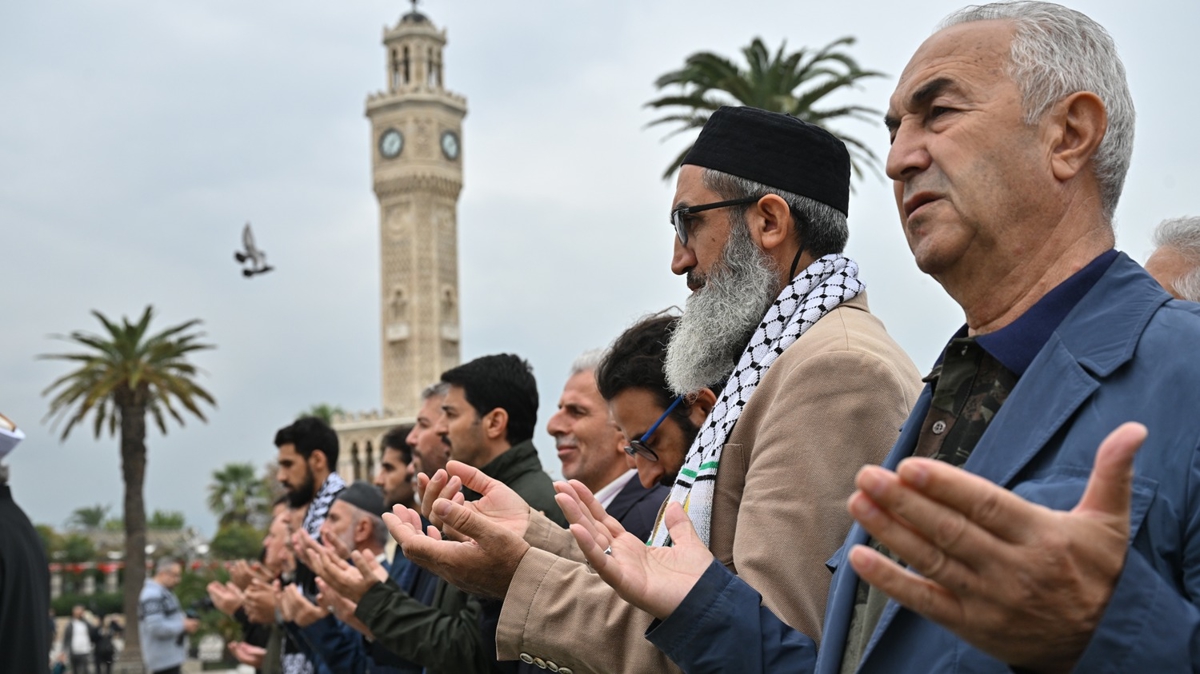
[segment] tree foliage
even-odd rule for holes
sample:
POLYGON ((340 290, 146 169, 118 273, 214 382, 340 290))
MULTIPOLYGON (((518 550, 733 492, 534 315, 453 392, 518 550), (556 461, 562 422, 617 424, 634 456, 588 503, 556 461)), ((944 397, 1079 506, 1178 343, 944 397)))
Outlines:
MULTIPOLYGON (((694 53, 687 58, 684 67, 661 75, 654 84, 661 90, 679 86, 679 93, 668 94, 647 103, 647 107, 675 110, 647 125, 679 124, 667 137, 703 127, 712 112, 725 105, 754 107, 788 114, 825 128, 845 142, 850 152, 854 174, 861 176, 864 163, 877 170, 879 161, 874 152, 859 140, 828 127, 830 121, 847 118, 874 121, 882 115, 879 111, 862 105, 836 105, 822 107, 823 99, 845 88, 854 88, 861 79, 883 76, 880 72, 865 70, 843 49, 854 44, 856 39, 847 35, 817 50, 803 49, 787 54, 785 40, 773 54, 758 37, 741 50, 746 63, 746 68, 723 56, 707 51, 694 53)), ((690 143, 668 167, 663 176, 667 179, 676 171, 691 148, 690 143)))
POLYGON ((316 417, 328 424, 332 425, 334 416, 344 414, 344 410, 339 406, 333 405, 326 403, 319 403, 311 406, 308 410, 304 411, 297 415, 297 419, 309 416, 316 417))
POLYGON ((264 533, 260 530, 247 524, 233 523, 220 528, 210 543, 210 554, 217 559, 231 560, 256 558, 261 550, 264 533))
POLYGON ((87 506, 76 508, 68 519, 67 524, 68 528, 72 528, 88 530, 96 530, 102 528, 112 507, 111 505, 97 504, 93 506, 87 506))
MULTIPOLYGON (((194 319, 150 334, 153 309, 148 305, 137 321, 112 321, 98 311, 91 312, 104 328, 101 334, 78 331, 57 338, 83 350, 67 353, 44 355, 40 358, 69 362, 74 368, 51 383, 42 393, 52 396, 47 417, 55 427, 65 420, 61 436, 65 440, 76 425, 89 423, 97 439, 107 429, 111 436, 120 431, 121 467, 125 486, 124 505, 126 575, 124 585, 124 611, 127 616, 136 615, 138 599, 145 575, 146 517, 143 491, 146 465, 146 418, 148 414, 164 435, 168 416, 183 426, 185 412, 206 421, 201 404, 216 405, 213 396, 195 382, 199 370, 188 358, 196 352, 214 347, 201 341, 204 334, 193 330, 201 323, 194 319)), ((125 658, 136 661, 140 656, 137 620, 129 620, 127 625, 125 658)))
POLYGON ((182 511, 164 511, 156 509, 149 518, 148 523, 148 528, 162 530, 180 530, 184 528, 185 524, 185 517, 182 511))
POLYGON ((251 524, 256 515, 260 515, 265 511, 270 495, 265 482, 257 476, 252 463, 230 463, 212 473, 213 482, 209 486, 208 507, 218 517, 219 527, 235 523, 251 524))

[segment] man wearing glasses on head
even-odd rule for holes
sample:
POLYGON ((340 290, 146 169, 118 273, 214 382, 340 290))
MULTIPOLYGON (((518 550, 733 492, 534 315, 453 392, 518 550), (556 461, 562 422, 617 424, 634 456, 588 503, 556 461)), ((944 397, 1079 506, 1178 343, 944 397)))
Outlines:
MULTIPOLYGON (((912 363, 869 310, 856 263, 842 255, 847 238, 850 165, 845 145, 825 130, 785 115, 749 108, 722 108, 711 116, 680 168, 670 219, 676 233, 671 270, 685 276, 692 293, 667 345, 664 368, 668 387, 688 399, 709 387, 717 396, 680 466, 668 501, 680 502, 713 556, 762 594, 764 605, 814 639, 819 639, 829 579, 825 562, 836 552, 852 522, 844 506, 859 467, 884 459, 920 390, 920 376, 912 363)), ((675 666, 643 637, 653 618, 624 602, 586 564, 572 537, 535 511, 516 509, 498 493, 486 503, 506 506, 489 512, 452 503, 427 490, 423 506, 474 542, 436 540, 419 534, 419 520, 409 517, 391 527, 410 559, 478 592, 505 597, 496 638, 500 659, 519 659, 560 672, 675 672, 675 666)), ((489 494, 502 488, 477 475, 464 475, 464 486, 489 494)), ((575 522, 579 506, 571 494, 561 492, 556 501, 575 522)), ((594 502, 582 485, 559 485, 592 508, 594 502)), ((648 544, 671 545, 666 526, 659 523, 648 544)), ((620 527, 612 518, 596 518, 608 527, 620 527)), ((653 435, 642 444, 653 448, 653 435)))

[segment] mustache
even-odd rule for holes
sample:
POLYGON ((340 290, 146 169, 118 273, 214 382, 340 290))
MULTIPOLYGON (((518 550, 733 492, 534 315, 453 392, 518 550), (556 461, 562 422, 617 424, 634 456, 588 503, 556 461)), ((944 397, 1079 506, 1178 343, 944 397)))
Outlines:
POLYGON ((556 449, 560 449, 564 447, 578 447, 577 439, 572 435, 554 439, 556 449))

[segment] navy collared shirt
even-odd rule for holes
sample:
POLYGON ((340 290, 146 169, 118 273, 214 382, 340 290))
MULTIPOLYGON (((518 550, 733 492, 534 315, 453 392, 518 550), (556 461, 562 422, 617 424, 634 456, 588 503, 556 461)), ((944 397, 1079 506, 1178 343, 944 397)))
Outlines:
MULTIPOLYGON (((1117 258, 1118 252, 1113 248, 1098 257, 1045 295, 1028 310, 1009 325, 994 332, 978 336, 976 340, 981 347, 1018 377, 1023 374, 1060 324, 1071 311, 1099 280, 1117 258)), ((968 333, 965 324, 954 337, 962 337, 968 333)))

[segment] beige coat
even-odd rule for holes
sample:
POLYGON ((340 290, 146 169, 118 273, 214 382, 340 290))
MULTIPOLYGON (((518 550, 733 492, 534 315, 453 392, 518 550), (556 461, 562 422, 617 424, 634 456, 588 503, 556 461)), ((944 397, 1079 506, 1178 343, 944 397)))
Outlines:
MULTIPOLYGON (((852 522, 845 506, 858 468, 884 460, 921 389, 920 376, 911 361, 868 310, 864 294, 824 316, 776 360, 753 393, 721 454, 712 513, 710 548, 716 558, 762 594, 764 604, 792 626, 819 640, 830 576, 825 563, 842 544, 852 522)), ((499 659, 536 658, 579 674, 678 671, 674 664, 643 637, 652 617, 623 602, 585 563, 570 534, 535 513, 526 540, 534 547, 522 559, 504 602, 497 634, 499 659)))

